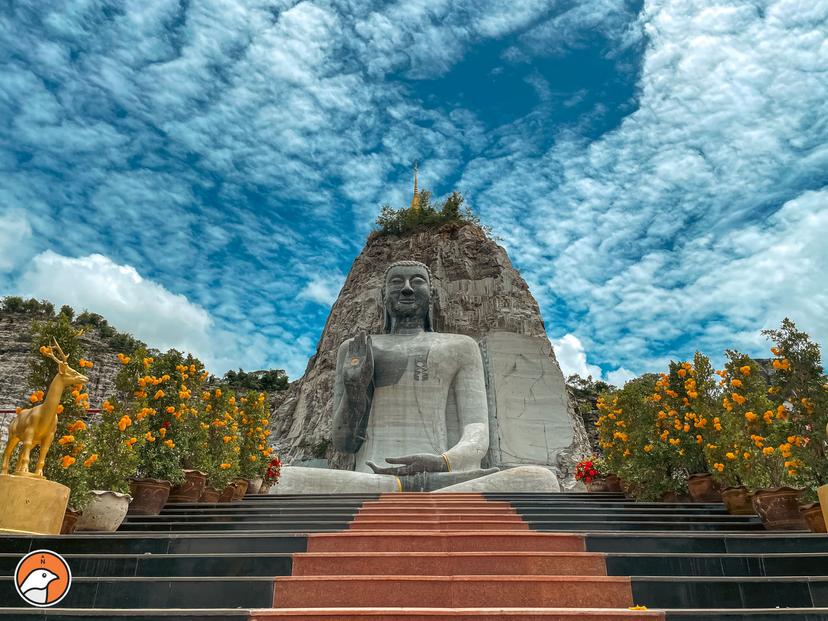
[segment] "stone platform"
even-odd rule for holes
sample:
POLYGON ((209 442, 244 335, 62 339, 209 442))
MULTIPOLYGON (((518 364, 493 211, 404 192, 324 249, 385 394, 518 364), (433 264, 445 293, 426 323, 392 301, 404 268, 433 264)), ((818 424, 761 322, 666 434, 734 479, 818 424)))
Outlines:
POLYGON ((0 607, 0 619, 95 619, 235 621, 289 619, 296 621, 439 621, 450 619, 485 619, 489 621, 640 621, 658 619, 673 621, 828 621, 828 535, 765 532, 755 517, 729 517, 718 504, 635 503, 618 494, 417 494, 248 497, 237 503, 206 505, 171 505, 159 516, 130 516, 118 533, 59 536, 0 536, 0 607), (10 576, 23 553, 40 548, 52 549, 66 556, 76 578, 70 592, 57 609, 22 608, 10 576), (649 610, 629 610, 632 605, 646 605, 649 610))

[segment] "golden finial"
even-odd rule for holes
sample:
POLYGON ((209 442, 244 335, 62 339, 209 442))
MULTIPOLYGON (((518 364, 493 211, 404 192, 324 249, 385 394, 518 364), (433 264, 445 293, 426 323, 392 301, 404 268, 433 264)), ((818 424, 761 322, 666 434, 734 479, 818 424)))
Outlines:
POLYGON ((410 206, 410 210, 415 211, 419 211, 420 207, 420 203, 418 187, 418 166, 415 161, 413 169, 414 175, 414 188, 413 195, 410 206))

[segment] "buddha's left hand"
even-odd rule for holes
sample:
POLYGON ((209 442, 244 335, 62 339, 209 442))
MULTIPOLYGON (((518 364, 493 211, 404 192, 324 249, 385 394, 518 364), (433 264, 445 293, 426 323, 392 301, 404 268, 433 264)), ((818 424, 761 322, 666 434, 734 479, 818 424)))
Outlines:
POLYGON ((397 476, 401 476, 415 474, 421 472, 444 472, 448 470, 448 466, 444 458, 440 455, 423 453, 397 457, 389 457, 384 460, 391 464, 401 464, 401 465, 389 467, 380 467, 370 460, 365 463, 377 474, 385 474, 397 476))

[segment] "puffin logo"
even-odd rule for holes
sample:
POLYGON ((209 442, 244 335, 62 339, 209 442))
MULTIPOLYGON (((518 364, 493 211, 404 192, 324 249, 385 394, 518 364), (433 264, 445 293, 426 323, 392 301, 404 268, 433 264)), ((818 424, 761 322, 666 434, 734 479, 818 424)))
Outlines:
POLYGON ((15 586, 20 597, 32 606, 41 607, 48 607, 57 604, 68 594, 72 579, 71 571, 65 559, 57 553, 44 549, 34 551, 24 556, 18 564, 14 574, 15 586))

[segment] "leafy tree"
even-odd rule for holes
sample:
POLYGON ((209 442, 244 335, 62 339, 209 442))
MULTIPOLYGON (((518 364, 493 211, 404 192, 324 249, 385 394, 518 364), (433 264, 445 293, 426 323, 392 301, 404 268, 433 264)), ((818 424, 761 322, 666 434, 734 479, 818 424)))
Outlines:
MULTIPOLYGON (((423 189, 418 192, 418 209, 404 208, 396 210, 389 205, 382 206, 376 223, 379 228, 378 234, 385 234, 401 236, 418 230, 441 226, 449 223, 481 225, 479 219, 468 207, 463 207, 464 197, 455 190, 439 207, 432 202, 432 196, 430 191, 423 189)), ((488 228, 484 227, 485 231, 490 232, 488 228)))

